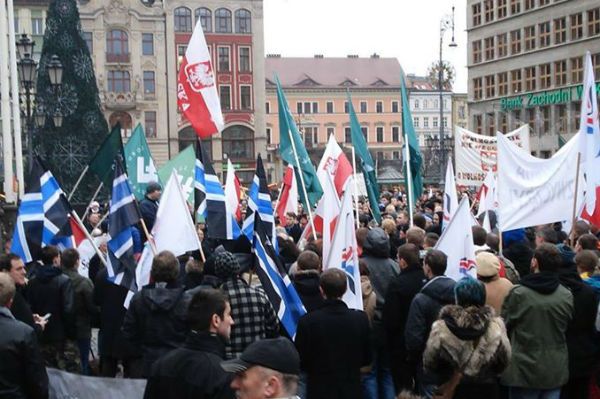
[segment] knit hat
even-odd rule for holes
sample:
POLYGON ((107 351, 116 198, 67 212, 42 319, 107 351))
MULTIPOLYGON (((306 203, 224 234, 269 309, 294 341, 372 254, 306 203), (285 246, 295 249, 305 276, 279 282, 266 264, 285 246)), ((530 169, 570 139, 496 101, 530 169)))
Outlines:
POLYGON ((457 305, 465 307, 472 306, 481 306, 485 305, 486 297, 486 293, 484 285, 479 281, 470 277, 464 277, 455 284, 454 288, 455 300, 457 305))
POLYGON ((236 257, 230 252, 224 251, 216 255, 214 261, 215 275, 219 278, 223 280, 230 278, 239 274, 241 268, 239 263, 236 257))
POLYGON ((146 187, 146 194, 150 194, 156 191, 162 191, 161 185, 157 182, 155 181, 151 181, 146 187))
POLYGON ((525 229, 516 229, 515 230, 511 230, 503 232, 502 231, 502 236, 504 247, 509 247, 512 243, 519 242, 524 242, 526 239, 525 229))
POLYGON ((575 256, 575 252, 568 246, 564 244, 558 244, 557 247, 560 253, 563 262, 562 266, 565 267, 570 267, 575 265, 575 261, 574 260, 575 256))
POLYGON ((492 277, 498 274, 500 269, 500 263, 498 257, 489 252, 483 251, 476 254, 476 265, 477 275, 484 277, 492 277))

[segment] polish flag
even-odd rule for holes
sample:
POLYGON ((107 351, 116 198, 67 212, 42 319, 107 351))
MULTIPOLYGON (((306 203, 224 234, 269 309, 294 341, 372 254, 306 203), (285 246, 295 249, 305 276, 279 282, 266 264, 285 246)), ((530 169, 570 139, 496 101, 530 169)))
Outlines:
POLYGON ((177 103, 184 115, 191 124, 200 138, 206 138, 221 131, 224 126, 224 119, 221 111, 220 100, 217 92, 215 75, 200 21, 198 20, 179 70, 177 86, 177 103))
POLYGON ((232 163, 230 159, 228 159, 227 177, 224 192, 225 193, 226 205, 228 212, 229 213, 233 214, 238 222, 241 221, 241 210, 240 206, 241 194, 241 185, 239 180, 235 174, 235 170, 232 163))
POLYGON ((284 223, 286 213, 291 212, 296 213, 298 206, 298 191, 296 179, 293 166, 288 165, 288 166, 284 175, 282 191, 277 207, 276 212, 281 223, 284 223))

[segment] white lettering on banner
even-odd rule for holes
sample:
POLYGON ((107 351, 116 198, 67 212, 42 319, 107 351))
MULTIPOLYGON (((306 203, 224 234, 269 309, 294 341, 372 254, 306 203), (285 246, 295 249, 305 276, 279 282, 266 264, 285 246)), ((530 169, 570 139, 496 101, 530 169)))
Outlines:
POLYGON ((148 159, 148 165, 146 165, 146 159, 143 157, 137 157, 137 179, 138 183, 147 183, 158 180, 157 172, 152 161, 148 159))

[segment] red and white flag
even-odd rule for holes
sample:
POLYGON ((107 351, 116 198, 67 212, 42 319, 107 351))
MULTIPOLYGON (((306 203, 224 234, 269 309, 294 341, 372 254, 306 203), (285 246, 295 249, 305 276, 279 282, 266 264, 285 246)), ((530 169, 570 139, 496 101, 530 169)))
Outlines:
POLYGON ((210 57, 200 20, 198 20, 179 70, 177 86, 177 103, 184 115, 188 119, 200 138, 206 138, 221 131, 225 125, 221 109, 220 102, 216 86, 215 72, 210 57))
POLYGON ((486 211, 493 210, 497 209, 498 200, 497 185, 496 178, 493 171, 489 171, 486 176, 483 184, 480 190, 479 202, 477 216, 479 216, 486 211))
POLYGON ((291 212, 296 213, 297 211, 299 201, 297 183, 294 168, 290 165, 287 166, 283 181, 282 192, 277 205, 276 213, 282 223, 285 221, 286 213, 291 212))
POLYGON ((232 163, 230 159, 228 159, 227 177, 224 192, 225 193, 226 205, 228 212, 229 213, 233 214, 238 222, 241 221, 241 210, 240 206, 241 194, 241 185, 239 180, 235 174, 235 170, 232 163))

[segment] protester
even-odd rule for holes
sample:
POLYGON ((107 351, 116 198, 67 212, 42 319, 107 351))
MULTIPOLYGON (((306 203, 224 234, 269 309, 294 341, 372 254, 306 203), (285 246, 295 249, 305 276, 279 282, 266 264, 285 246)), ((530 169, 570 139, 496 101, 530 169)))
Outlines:
POLYGON ((589 250, 581 250, 575 255, 574 260, 577 271, 584 282, 592 287, 598 296, 600 297, 600 274, 598 271, 598 265, 599 259, 595 251, 589 250))
POLYGON ((505 299, 501 313, 506 325, 512 347, 511 360, 501 379, 502 384, 508 386, 511 399, 538 397, 557 398, 563 385, 567 384, 569 369, 563 365, 568 364, 568 353, 565 333, 574 313, 573 296, 568 289, 560 285, 558 273, 562 260, 559 250, 553 244, 543 243, 536 248, 531 263, 532 274, 522 277, 520 285, 516 285, 505 299))
POLYGON ((500 266, 500 261, 496 255, 485 251, 477 254, 476 257, 476 262, 477 278, 484 284, 485 290, 485 304, 492 307, 497 315, 501 314, 502 305, 505 298, 513 287, 513 284, 508 280, 499 276, 500 266))
POLYGON ((533 255, 533 251, 527 241, 525 231, 524 229, 519 229, 503 232, 502 231, 503 245, 503 249, 502 254, 513 263, 519 274, 521 279, 530 273, 530 266, 533 255))
POLYGON ((389 238, 390 246, 390 258, 393 259, 396 257, 398 248, 401 244, 401 241, 398 235, 398 231, 397 231, 395 222, 391 219, 387 219, 382 221, 382 229, 385 231, 389 238))
POLYGON ((409 361, 416 366, 416 379, 418 390, 421 394, 431 398, 434 389, 440 382, 435 373, 429 372, 424 373, 422 367, 422 357, 432 325, 437 318, 440 310, 443 306, 454 302, 454 280, 444 275, 447 267, 447 257, 443 252, 434 249, 429 251, 425 256, 423 268, 425 276, 429 280, 415 297, 411 303, 406 324, 405 335, 406 346, 409 361))
POLYGON ((371 327, 375 316, 375 311, 377 298, 369 277, 369 271, 364 260, 359 260, 359 269, 361 280, 361 288, 363 304, 363 310, 366 314, 369 320, 371 327))
POLYGON ((179 399, 184 398, 213 399, 236 398, 230 386, 231 380, 230 376, 221 368, 220 364, 224 359, 225 349, 224 342, 229 339, 231 328, 234 322, 231 316, 231 307, 222 291, 211 289, 204 289, 198 291, 191 299, 187 313, 187 320, 190 330, 182 347, 175 349, 161 357, 152 367, 145 390, 144 398, 168 398, 179 399))
POLYGON ((598 248, 599 240, 595 235, 587 233, 589 234, 584 234, 579 237, 576 242, 577 243, 575 248, 577 252, 584 250, 590 250, 595 251, 598 255, 599 247, 598 248))
POLYGON ((413 390, 415 369, 408 362, 404 334, 411 302, 424 285, 426 280, 419 258, 419 248, 413 244, 405 244, 398 248, 397 258, 401 273, 390 282, 385 300, 383 312, 383 321, 386 331, 390 351, 392 375, 396 391, 399 392, 403 389, 413 390))
POLYGON ((102 259, 106 262, 108 258, 108 248, 107 246, 108 238, 107 234, 104 234, 95 238, 95 242, 99 250, 100 254, 96 253, 92 256, 89 262, 88 266, 88 276, 91 281, 95 283, 97 274, 102 270, 105 266, 100 257, 102 254, 102 259))
POLYGON ((72 282, 62 271, 60 267, 61 258, 57 247, 47 246, 42 249, 42 258, 43 266, 38 268, 33 279, 28 283, 27 298, 31 306, 32 312, 47 318, 48 322, 45 327, 40 339, 42 353, 48 367, 53 367, 72 372, 80 372, 79 351, 74 340, 75 336, 74 307, 74 294, 72 282))
POLYGON ((10 310, 15 292, 15 284, 7 273, 0 273, 0 398, 26 398, 37 399, 48 398, 48 378, 44 364, 37 342, 35 331, 30 326, 14 318, 10 310))
POLYGON ((221 363, 222 368, 228 372, 236 374, 230 386, 236 391, 237 399, 298 399, 296 395, 300 370, 300 359, 297 351, 292 343, 287 338, 278 338, 258 340, 249 345, 238 358, 227 361, 221 363))
POLYGON ((552 227, 548 226, 545 226, 538 228, 535 234, 535 243, 537 248, 544 243, 553 244, 555 245, 559 243, 557 233, 552 227))
POLYGON ((454 393, 451 397, 459 399, 495 399, 501 397, 497 377, 507 367, 511 354, 511 349, 504 324, 500 317, 496 317, 493 309, 486 305, 486 291, 482 283, 469 277, 464 277, 454 286, 455 304, 443 306, 439 318, 432 326, 423 357, 424 368, 438 374, 447 385, 438 390, 454 393))
POLYGON ((297 217, 295 213, 291 212, 286 212, 286 223, 285 228, 287 233, 294 241, 296 243, 298 242, 302 234, 302 231, 298 223, 297 217))
POLYGON ((295 273, 292 274, 292 281, 295 289, 303 303, 306 310, 309 312, 320 307, 323 303, 323 298, 320 291, 319 281, 321 265, 321 261, 318 255, 314 252, 309 250, 305 250, 298 256, 295 273))
POLYGON ((152 231, 155 222, 158 209, 159 201, 162 193, 162 189, 159 183, 155 182, 150 182, 146 187, 146 193, 144 199, 139 203, 140 212, 145 223, 146 227, 149 232, 152 231))
POLYGON ((215 255, 215 275, 223 281, 221 288, 227 294, 231 307, 231 315, 235 322, 231 332, 230 340, 226 345, 226 358, 238 357, 249 345, 258 339, 277 337, 279 332, 279 323, 272 305, 263 291, 252 287, 240 277, 240 264, 234 255, 226 250, 215 255))
POLYGON ((122 329, 124 336, 128 341, 141 346, 143 353, 143 376, 149 375, 152 364, 165 353, 180 346, 185 339, 186 327, 185 321, 186 317, 187 304, 184 298, 184 288, 175 286, 179 271, 179 264, 176 257, 170 251, 162 251, 155 256, 152 262, 151 274, 150 279, 152 283, 144 287, 134 295, 125 316, 122 329))
POLYGON ((425 234, 425 238, 423 242, 423 248, 425 251, 429 249, 435 248, 436 245, 439 240, 440 236, 436 233, 430 232, 425 234))

